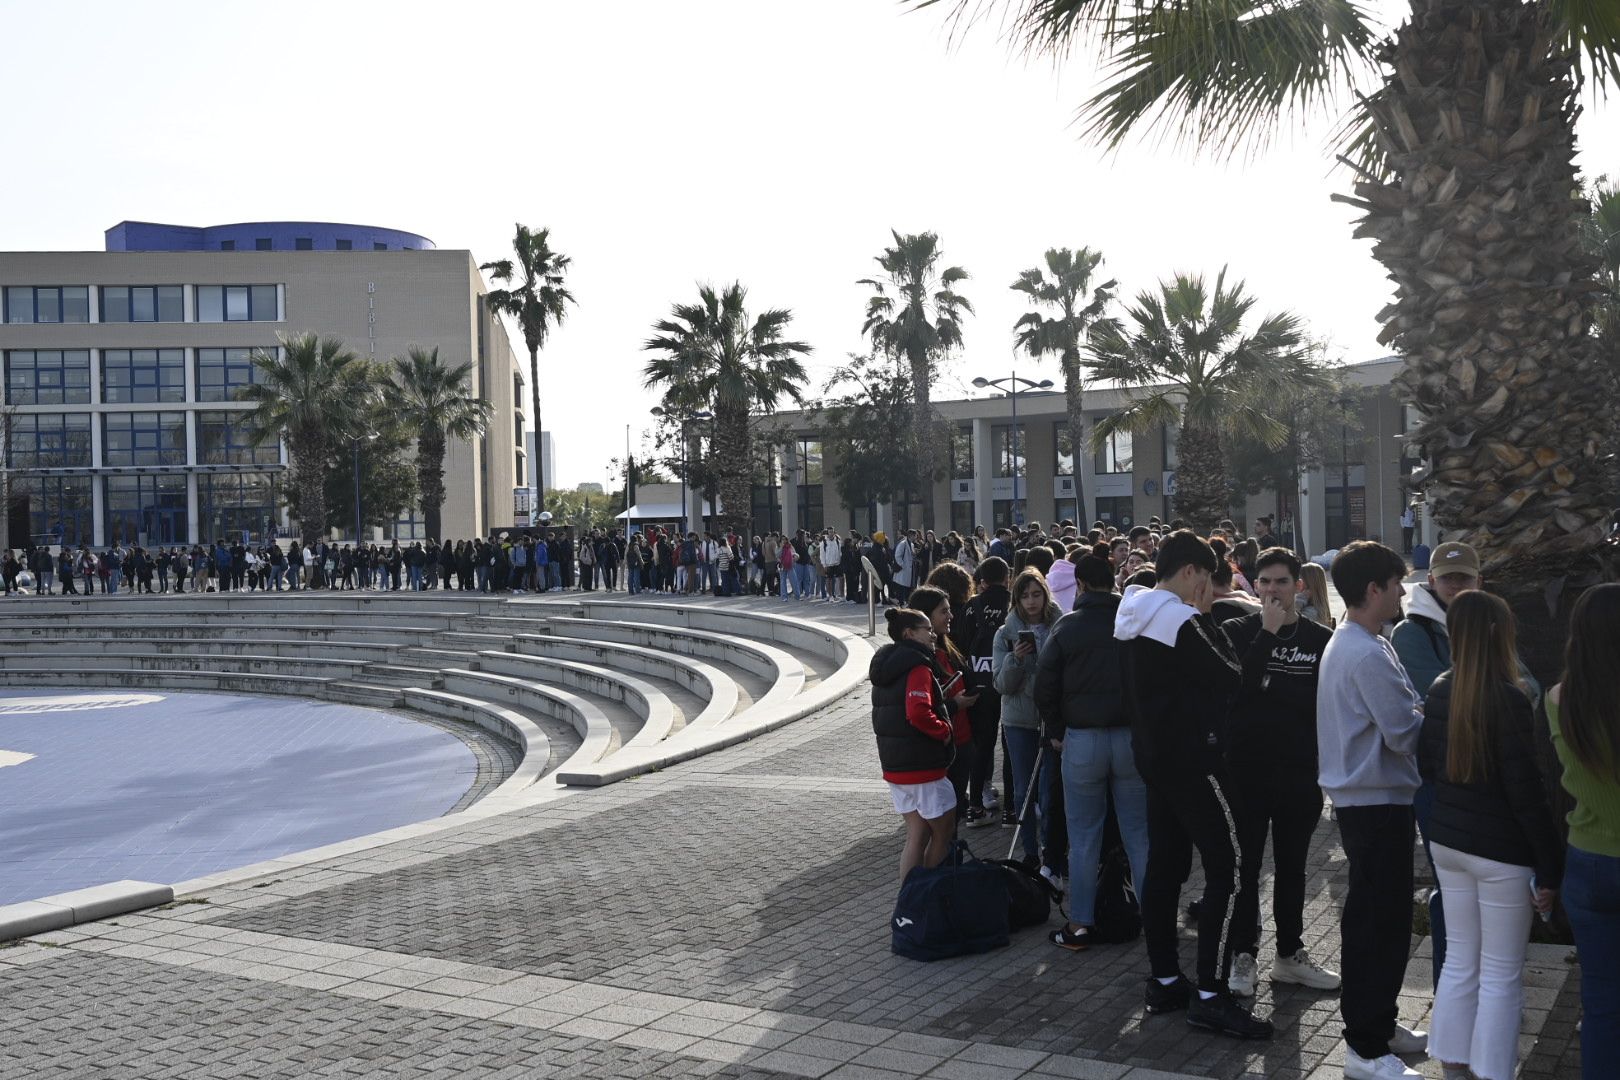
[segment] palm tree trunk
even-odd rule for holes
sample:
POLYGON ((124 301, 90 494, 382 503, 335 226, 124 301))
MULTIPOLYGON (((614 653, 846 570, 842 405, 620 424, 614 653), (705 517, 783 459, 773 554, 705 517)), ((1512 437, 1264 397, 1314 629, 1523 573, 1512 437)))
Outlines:
POLYGON ((1202 534, 1208 534, 1229 511, 1230 488, 1217 430, 1209 426, 1188 423, 1183 426, 1177 445, 1179 462, 1175 477, 1177 490, 1174 500, 1176 514, 1186 519, 1193 528, 1202 534))
POLYGON ((423 515, 426 532, 429 538, 441 539, 442 505, 445 496, 444 473, 444 460, 446 449, 444 440, 430 436, 417 438, 416 467, 418 487, 418 499, 423 515))
POLYGON ((750 417, 746 406, 741 407, 731 404, 718 404, 715 411, 712 461, 720 507, 719 520, 724 529, 747 536, 751 517, 752 486, 750 417))
POLYGON ((930 398, 930 362, 926 352, 917 351, 908 355, 914 395, 914 442, 917 454, 916 483, 921 500, 921 522, 909 523, 909 527, 927 529, 933 526, 933 483, 937 454, 930 398))
MULTIPOLYGON (((529 350, 531 362, 531 399, 533 414, 533 428, 535 439, 534 461, 535 465, 536 487, 533 515, 537 519, 539 508, 543 507, 546 488, 544 465, 541 413, 539 387, 538 345, 531 345, 529 350)), ((527 477, 519 478, 520 483, 526 481, 527 477)))
MULTIPOLYGON (((1383 311, 1381 341, 1397 348, 1406 363, 1398 382, 1425 418, 1414 434, 1431 466, 1416 476, 1447 535, 1477 548, 1486 578, 1514 603, 1522 619, 1561 622, 1560 585, 1591 569, 1606 517, 1604 386, 1597 342, 1591 335, 1595 259, 1582 248, 1581 227, 1589 208, 1578 196, 1574 125, 1579 109, 1577 80, 1556 36, 1541 20, 1543 5, 1514 0, 1413 0, 1413 12, 1380 57, 1395 74, 1369 104, 1395 179, 1356 184, 1356 204, 1366 211, 1356 235, 1374 239, 1374 253, 1396 282, 1396 301, 1383 311)), ((1539 677, 1556 670, 1556 626, 1542 624, 1520 633, 1539 677)))
POLYGON ((328 531, 328 512, 325 490, 325 475, 331 456, 322 442, 316 438, 299 439, 296 446, 289 437, 290 470, 293 487, 297 491, 300 514, 300 534, 305 548, 325 538, 328 531))
POLYGON ((1083 402, 1084 381, 1078 350, 1066 350, 1061 357, 1066 407, 1073 459, 1073 473, 1074 487, 1077 504, 1077 526, 1083 530, 1094 517, 1088 516, 1083 483, 1083 467, 1081 455, 1085 452, 1083 402))

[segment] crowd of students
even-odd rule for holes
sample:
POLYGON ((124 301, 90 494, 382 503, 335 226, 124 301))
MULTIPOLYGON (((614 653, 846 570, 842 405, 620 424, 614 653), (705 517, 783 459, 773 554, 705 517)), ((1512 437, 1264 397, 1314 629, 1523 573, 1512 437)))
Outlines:
POLYGON ((1020 825, 1025 861, 1068 895, 1068 920, 1049 937, 1074 953, 1107 939, 1097 934, 1098 871, 1105 828, 1117 827, 1135 887, 1148 954, 1147 1013, 1185 1012, 1190 1025, 1241 1038, 1271 1038, 1273 1025, 1244 1006, 1260 979, 1260 882, 1270 841, 1272 980, 1341 994, 1346 1078, 1372 1080, 1420 1076, 1401 1056, 1429 1052, 1451 1080, 1512 1080, 1516 1066, 1530 921, 1562 898, 1581 957, 1583 1076, 1620 1076, 1620 682, 1612 663, 1620 642, 1620 584, 1590 588, 1574 608, 1563 680, 1544 694, 1517 657, 1513 612, 1483 586, 1477 554, 1465 544, 1442 543, 1402 617, 1406 560, 1378 542, 1356 541, 1335 554, 1330 575, 1347 613, 1334 625, 1323 571, 1265 535, 1245 540, 1229 521, 1210 538, 1155 521, 1120 538, 1101 528, 1049 538, 1036 525, 970 566, 944 559, 885 613, 891 640, 871 661, 873 723, 881 768, 907 832, 899 872, 938 865, 959 828, 1016 822, 1014 807, 1031 807, 1020 825), (1310 956, 1304 923, 1309 848, 1329 800, 1349 871, 1339 919, 1341 976, 1310 956), (1430 896, 1435 1000, 1428 1033, 1401 1023, 1397 1006, 1412 942, 1414 851, 1419 830, 1438 885, 1430 896), (1564 841, 1537 763, 1538 723, 1575 801, 1564 841), (1203 895, 1188 905, 1198 942, 1192 978, 1183 973, 1176 924, 1195 855, 1203 870, 1203 895), (997 745, 1003 748, 1001 816, 994 783, 997 745))

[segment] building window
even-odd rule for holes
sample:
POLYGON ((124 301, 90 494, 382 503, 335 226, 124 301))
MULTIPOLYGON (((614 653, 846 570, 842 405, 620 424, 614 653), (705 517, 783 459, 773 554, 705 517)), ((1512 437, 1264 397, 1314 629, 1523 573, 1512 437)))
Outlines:
POLYGON ((104 349, 102 356, 102 402, 111 404, 179 402, 185 401, 184 350, 175 349, 104 349))
MULTIPOLYGON (((971 537, 974 525, 974 503, 966 501, 952 501, 951 506, 951 529, 964 537, 971 537)), ((985 552, 981 552, 981 558, 985 552)))
POLYGON ((104 413, 103 465, 110 467, 186 465, 185 413, 176 411, 162 412, 104 413))
POLYGON ((198 475, 199 537, 204 542, 222 539, 234 541, 253 542, 274 537, 278 511, 277 474, 272 472, 217 472, 198 475))
POLYGON ((88 468, 92 465, 90 413, 17 413, 9 418, 9 466, 14 469, 88 468))
POLYGON ((255 238, 255 250, 260 251, 268 251, 272 250, 272 239, 267 237, 255 238))
POLYGON ((1130 473, 1132 469, 1132 435, 1130 431, 1121 429, 1114 432, 1106 437, 1096 452, 1094 467, 1097 474, 1111 474, 1130 473))
POLYGON ((237 248, 234 240, 220 240, 220 251, 233 251, 237 248))
POLYGON ((386 243, 382 242, 373 242, 373 251, 384 251, 388 249, 386 243))
POLYGON ((255 444, 255 430, 245 422, 246 413, 239 411, 205 411, 197 413, 197 442, 198 464, 209 465, 232 464, 280 464, 279 441, 269 436, 261 443, 255 444))
POLYGON ((312 238, 304 237, 299 238, 295 238, 295 250, 302 251, 306 251, 313 250, 313 243, 312 238))
POLYGON ((106 542, 148 546, 168 546, 187 543, 189 522, 186 478, 182 475, 140 475, 136 476, 108 476, 103 479, 106 542))
POLYGON ((179 322, 184 321, 183 286, 102 286, 101 291, 101 321, 106 323, 179 322))
POLYGON ((1097 497, 1097 520, 1125 531, 1134 524, 1134 500, 1132 496, 1097 497))
POLYGON ((823 482, 823 468, 822 445, 820 439, 797 439, 794 445, 795 469, 798 484, 819 485, 823 482))
POLYGON ((235 401, 237 389, 259 382, 262 374, 251 359, 255 351, 274 353, 273 349, 259 350, 239 348, 205 348, 196 350, 197 401, 235 401))
POLYGON ((9 323, 89 323, 89 286, 54 286, 50 287, 8 286, 5 290, 5 319, 9 323))
POLYGON ((276 285, 200 285, 196 287, 197 309, 197 322, 246 321, 277 321, 279 317, 276 285))
POLYGON ((1081 527, 1089 524, 1081 520, 1078 498, 1056 498, 1054 502, 1054 519, 1060 523, 1065 519, 1081 527))
POLYGON ((1162 440, 1163 454, 1166 470, 1173 471, 1179 467, 1179 427, 1166 424, 1162 429, 1162 440))
POLYGON ((85 404, 91 402, 89 350, 13 350, 6 353, 7 381, 6 403, 13 405, 85 404))
POLYGON ((995 451, 996 477, 1021 477, 1026 475, 1024 442, 1022 425, 995 425, 992 429, 992 440, 995 451))
POLYGON ((1012 528, 1021 528, 1025 521, 1025 506, 1023 500, 994 500, 993 505, 993 515, 992 530, 1005 527, 1012 528))
POLYGON ((418 516, 418 510, 408 509, 399 514, 389 527, 388 539, 401 541, 426 540, 425 520, 418 516))
POLYGON ((975 467, 973 455, 972 424, 961 424, 952 426, 950 434, 951 479, 971 479, 975 477, 975 467))
POLYGON ((1069 422, 1066 419, 1053 424, 1054 466, 1054 476, 1075 476, 1075 457, 1069 422))
POLYGON ((762 441, 755 446, 756 458, 752 490, 751 513, 753 531, 763 536, 766 532, 782 530, 782 522, 779 460, 776 447, 762 441))
POLYGON ((92 543, 93 538, 92 476, 86 474, 47 474, 13 478, 12 498, 14 506, 26 512, 32 539, 35 543, 67 546, 92 543))
POLYGON ((336 239, 336 250, 343 251, 348 251, 352 250, 353 244, 351 239, 336 239))

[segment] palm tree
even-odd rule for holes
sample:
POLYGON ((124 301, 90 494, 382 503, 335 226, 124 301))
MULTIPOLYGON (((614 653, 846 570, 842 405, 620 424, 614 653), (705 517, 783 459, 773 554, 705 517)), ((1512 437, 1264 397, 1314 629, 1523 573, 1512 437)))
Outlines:
POLYGON ((714 414, 714 436, 710 444, 711 468, 716 477, 722 526, 744 533, 750 524, 752 501, 752 425, 755 412, 770 414, 784 396, 799 404, 808 376, 800 358, 813 352, 809 343, 783 339, 793 314, 788 309, 768 309, 751 322, 746 308, 746 289, 735 282, 718 293, 712 285, 700 285, 698 303, 674 305, 670 318, 658 322, 643 348, 657 354, 645 364, 644 385, 663 390, 666 407, 680 415, 706 408, 714 414))
POLYGON ((924 528, 932 524, 933 508, 932 489, 941 454, 935 434, 930 401, 931 382, 942 359, 962 344, 962 319, 973 312, 972 304, 953 287, 970 276, 961 266, 940 267, 942 256, 937 233, 903 234, 891 229, 894 243, 875 258, 886 277, 861 279, 856 283, 871 287, 875 293, 868 301, 862 332, 886 355, 909 366, 913 392, 913 440, 917 450, 918 471, 916 489, 922 500, 924 528))
POLYGON ((1615 393, 1593 334, 1595 257, 1581 247, 1587 210, 1575 163, 1575 126, 1582 87, 1620 81, 1620 5, 1592 0, 1411 0, 1407 19, 1386 38, 1351 0, 1008 0, 910 0, 917 6, 948 2, 964 25, 1002 14, 1017 44, 1032 53, 1059 58, 1079 44, 1096 48, 1110 79, 1082 108, 1089 135, 1115 146, 1133 131, 1160 126, 1197 145, 1224 153, 1264 138, 1288 116, 1319 108, 1349 89, 1357 105, 1345 127, 1351 154, 1340 156, 1356 173, 1353 196, 1337 196, 1365 213, 1356 229, 1395 282, 1395 300, 1381 312, 1382 342, 1399 350, 1405 365, 1399 380, 1423 419, 1410 435, 1430 464, 1416 475, 1448 536, 1478 548, 1487 578, 1548 633, 1525 628, 1524 638, 1554 640, 1545 590, 1602 570, 1594 555, 1606 528, 1608 402, 1615 393))
POLYGON ((1267 409, 1284 388, 1311 387, 1317 380, 1300 320, 1289 312, 1267 315, 1251 333, 1244 334, 1243 324, 1255 304, 1239 281, 1228 288, 1224 267, 1210 292, 1201 275, 1176 275, 1173 281, 1139 295, 1124 319, 1105 319, 1092 328, 1089 366, 1093 375, 1147 391, 1092 427, 1093 450, 1119 429, 1140 432, 1162 425, 1179 425, 1176 512, 1201 531, 1214 527, 1228 512, 1234 491, 1221 444, 1223 433, 1240 434, 1275 449, 1287 442, 1287 426, 1267 409))
POLYGON ((1036 359, 1055 352, 1062 367, 1071 446, 1074 454, 1074 485, 1080 516, 1088 521, 1079 455, 1084 445, 1083 391, 1084 387, 1080 345, 1114 298, 1115 280, 1092 285, 1092 277, 1103 261, 1103 255, 1083 246, 1076 253, 1066 248, 1049 249, 1045 254, 1045 272, 1039 267, 1024 270, 1010 288, 1028 295, 1031 301, 1052 314, 1046 315, 1039 310, 1026 313, 1015 323, 1016 347, 1036 359))
POLYGON ((571 258, 549 248, 549 227, 533 231, 518 223, 513 244, 515 257, 482 264, 480 269, 490 271, 492 279, 508 284, 507 288, 491 290, 485 299, 492 311, 513 316, 521 329, 531 361, 531 399, 535 437, 535 470, 538 498, 543 501, 546 489, 542 434, 538 358, 553 329, 561 325, 574 298, 564 286, 564 278, 571 265, 571 258))
POLYGON ((285 439, 289 457, 289 482, 300 511, 300 532, 305 546, 325 536, 327 516, 325 477, 344 438, 352 431, 366 404, 367 365, 337 337, 322 337, 312 332, 292 337, 282 336, 280 354, 256 349, 250 358, 257 371, 256 381, 237 390, 236 398, 256 406, 242 418, 258 445, 278 435, 285 439))
POLYGON ((404 420, 416 437, 415 464, 419 499, 428 537, 441 538, 441 508, 445 496, 444 463, 448 439, 470 439, 484 433, 493 411, 490 403, 472 393, 470 378, 473 365, 470 360, 451 369, 440 360, 437 346, 430 350, 412 345, 406 357, 393 357, 393 380, 384 387, 383 398, 390 411, 404 420))

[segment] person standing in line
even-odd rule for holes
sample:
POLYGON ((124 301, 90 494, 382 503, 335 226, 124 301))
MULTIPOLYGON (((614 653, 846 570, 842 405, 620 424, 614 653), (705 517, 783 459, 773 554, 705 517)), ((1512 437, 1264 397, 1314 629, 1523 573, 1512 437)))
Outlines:
POLYGON ((1059 767, 1054 755, 1041 751, 1041 720, 1035 701, 1036 668, 1039 654, 1062 614, 1052 598, 1043 573, 1030 567, 1018 575, 1011 590, 1012 606, 993 640, 992 667, 994 686, 1001 699, 1000 721, 1013 772, 1012 805, 1021 813, 1028 802, 1029 813, 1022 816, 1020 834, 1026 864, 1037 868, 1055 888, 1064 889, 1068 869, 1064 854, 1055 843, 1054 808, 1056 802, 1053 791, 1059 780, 1059 767), (1033 778, 1035 785, 1034 798, 1026 798, 1033 778))
POLYGON ((71 553, 65 543, 59 550, 57 560, 58 572, 62 585, 62 595, 76 595, 77 591, 74 582, 74 561, 71 553))
POLYGON ((1012 600, 1008 585, 1009 570, 1004 560, 991 556, 978 566, 977 589, 965 604, 960 627, 953 623, 952 633, 969 666, 968 685, 979 695, 970 714, 973 737, 970 753, 968 803, 963 822, 969 828, 996 826, 1000 823, 994 812, 999 804, 994 787, 996 746, 1000 739, 1001 701, 994 684, 993 662, 996 637, 1011 608, 1012 600))
POLYGON ((972 737, 970 711, 977 701, 977 695, 967 681, 967 662, 950 635, 952 616, 949 594, 939 587, 922 586, 913 590, 914 608, 929 619, 934 632, 935 665, 942 675, 944 686, 950 698, 950 714, 955 752, 947 774, 955 796, 956 816, 959 820, 965 809, 972 737))
POLYGON ((902 535, 895 548, 892 557, 896 569, 893 575, 892 586, 896 602, 902 606, 907 604, 910 592, 916 582, 915 576, 916 562, 915 554, 916 530, 910 530, 902 535))
POLYGON ((1232 712, 1228 759, 1236 795, 1234 808, 1239 830, 1241 871, 1234 917, 1231 990, 1238 997, 1253 997, 1258 977, 1257 953, 1260 939, 1259 878, 1269 832, 1273 859, 1273 917, 1277 951, 1270 970, 1270 980, 1322 990, 1338 990, 1341 978, 1313 961, 1303 943, 1308 851, 1323 808, 1323 794, 1317 783, 1317 693, 1321 660, 1332 633, 1325 627, 1300 617, 1294 602, 1301 562, 1289 548, 1271 547, 1256 558, 1254 585, 1263 610, 1222 624, 1243 664, 1243 686, 1232 712))
POLYGON ((1547 694, 1545 703, 1552 739, 1562 770, 1562 785, 1576 803, 1568 815, 1568 843, 1565 855, 1563 902, 1573 931, 1581 969, 1580 988, 1583 1017, 1580 1036, 1582 1080, 1609 1080, 1620 1073, 1620 678, 1616 675, 1615 657, 1620 654, 1620 584, 1609 583, 1589 588, 1576 602, 1571 616, 1563 680, 1547 694))
POLYGON ((779 560, 780 600, 788 600, 790 590, 797 591, 798 577, 795 568, 797 564, 797 551, 789 538, 785 537, 780 538, 779 560))
POLYGON ((1341 920, 1342 1012, 1347 1049, 1344 1073, 1347 1080, 1396 1080, 1421 1076, 1402 1062, 1398 1055, 1425 1051, 1428 1036, 1398 1023, 1398 1001, 1410 949, 1415 825, 1412 802, 1420 781, 1416 759, 1423 705, 1392 645, 1381 636, 1382 628, 1399 615, 1406 565, 1400 554, 1375 541, 1354 541, 1339 552, 1331 566, 1332 583, 1349 609, 1323 653, 1317 693, 1319 784, 1333 803, 1350 874, 1341 920))
POLYGON ((1435 994, 1429 1052, 1442 1063, 1447 1080, 1512 1080, 1516 1071, 1523 1002, 1523 971, 1533 909, 1550 914, 1563 871, 1563 853, 1557 825, 1537 765, 1532 701, 1517 676, 1516 633, 1512 612, 1502 599, 1478 590, 1460 594, 1448 609, 1448 629, 1453 648, 1453 668, 1436 680, 1426 699, 1419 749, 1420 774, 1436 790, 1428 834, 1437 871, 1449 905, 1447 961, 1435 994))
POLYGON ((1228 707, 1241 686, 1242 668, 1227 639, 1210 615, 1217 558, 1209 543, 1187 529, 1169 536, 1156 555, 1156 588, 1128 587, 1116 614, 1115 637, 1122 642, 1125 699, 1131 720, 1134 761, 1147 787, 1148 857, 1140 903, 1151 972, 1145 995, 1147 1012, 1156 1014, 1187 1008, 1189 1025, 1241 1038, 1271 1038, 1272 1021, 1255 1017, 1236 1003, 1228 988, 1232 913, 1239 846, 1224 758, 1228 707), (1205 873, 1205 894, 1199 917, 1196 991, 1180 971, 1177 923, 1181 885, 1190 873, 1195 848, 1205 873))

